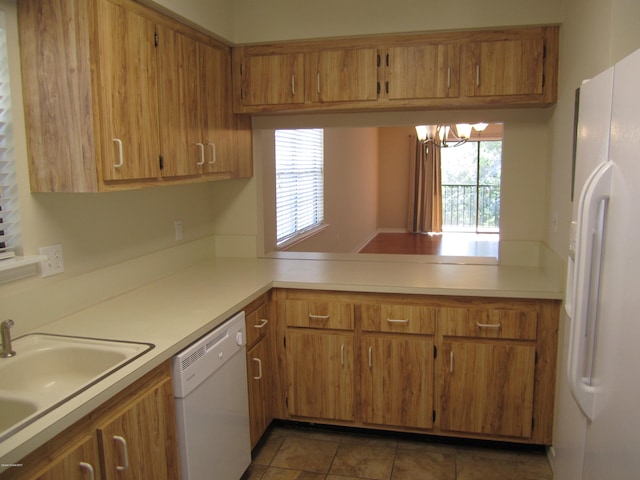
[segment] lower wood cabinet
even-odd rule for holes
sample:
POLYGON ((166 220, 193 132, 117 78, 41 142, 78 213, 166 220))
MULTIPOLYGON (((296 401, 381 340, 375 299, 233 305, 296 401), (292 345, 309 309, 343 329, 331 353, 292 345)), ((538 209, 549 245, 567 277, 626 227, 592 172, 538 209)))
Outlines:
POLYGON ((413 336, 397 337, 386 335, 366 335, 361 341, 361 368, 360 382, 362 422, 366 424, 430 429, 433 425, 433 367, 434 347, 432 338, 427 339, 413 336))
POLYGON ((1 480, 34 479, 44 480, 134 479, 174 480, 179 478, 179 466, 173 394, 170 363, 166 362, 68 429, 21 460, 23 467, 10 469, 0 475, 1 480))
POLYGON ((273 398, 275 375, 275 361, 273 349, 273 337, 274 325, 269 298, 265 296, 252 303, 246 310, 247 354, 248 387, 250 422, 250 440, 252 449, 256 445, 274 418, 273 398))
POLYGON ((354 421, 354 337, 352 333, 342 333, 290 330, 287 336, 287 346, 289 373, 289 386, 288 405, 290 414, 299 417, 348 421, 354 421))
POLYGON ((274 393, 276 418, 439 435, 547 445, 551 444, 555 386, 559 301, 418 295, 354 293, 275 289, 274 297, 278 318, 275 341, 278 374, 274 393))

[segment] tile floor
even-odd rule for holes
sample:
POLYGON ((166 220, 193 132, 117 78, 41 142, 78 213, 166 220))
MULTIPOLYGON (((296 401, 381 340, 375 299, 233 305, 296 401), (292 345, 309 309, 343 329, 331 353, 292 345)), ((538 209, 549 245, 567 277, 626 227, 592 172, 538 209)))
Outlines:
POLYGON ((393 435, 342 431, 288 424, 272 427, 254 451, 252 464, 241 480, 340 480, 359 479, 382 480, 552 480, 553 476, 545 452, 526 448, 504 448, 452 443, 438 443, 413 436, 393 435))

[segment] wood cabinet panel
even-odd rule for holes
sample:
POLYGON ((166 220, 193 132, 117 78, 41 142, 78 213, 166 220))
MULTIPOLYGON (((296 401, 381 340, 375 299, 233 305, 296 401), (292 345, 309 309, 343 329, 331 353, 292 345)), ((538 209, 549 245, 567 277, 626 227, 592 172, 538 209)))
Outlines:
POLYGON ((346 303, 337 303, 329 300, 286 300, 286 325, 294 327, 302 327, 347 330, 354 330, 353 305, 346 303))
POLYGON ((377 99, 377 48, 362 48, 358 49, 347 49, 325 50, 307 55, 309 64, 307 80, 307 90, 312 101, 321 102, 372 101, 377 99))
POLYGON ((272 55, 264 55, 248 56, 243 59, 242 70, 241 102, 245 105, 266 105, 303 103, 305 98, 304 54, 274 54, 272 55))
POLYGON ((269 341, 270 341, 269 335, 265 336, 247 352, 248 386, 249 397, 250 425, 250 436, 251 446, 254 447, 260 439, 273 419, 273 408, 271 404, 273 389, 274 364, 272 360, 272 354, 269 341))
POLYGON ((462 94, 466 96, 493 96, 542 95, 543 91, 544 63, 544 55, 545 47, 543 38, 529 38, 520 40, 485 41, 467 44, 463 48, 463 68, 464 72, 462 94))
POLYGON ((245 320, 246 327, 247 345, 249 347, 253 346, 256 342, 266 336, 271 327, 268 313, 268 305, 262 305, 255 310, 247 314, 245 320))
POLYGON ((177 444, 173 429, 167 426, 167 422, 175 422, 175 415, 171 379, 167 378, 151 390, 141 395, 133 401, 126 404, 107 421, 98 427, 98 439, 103 452, 104 468, 104 480, 129 479, 134 480, 143 478, 168 479, 178 478, 177 462, 173 461, 177 456, 175 449, 177 444))
POLYGON ((354 334, 342 334, 318 332, 308 332, 301 330, 289 330, 287 334, 287 345, 289 372, 289 389, 288 404, 290 414, 297 417, 352 421, 354 417, 354 334))
MULTIPOLYGON (((105 181, 145 179, 160 177, 158 118, 157 100, 158 96, 157 69, 154 41, 155 25, 149 19, 106 0, 96 2, 99 21, 97 25, 98 49, 96 56, 98 76, 94 76, 94 91, 99 98, 100 116, 94 120, 101 130, 100 141, 102 145, 102 176, 105 181)), ((83 130, 89 128, 91 124, 83 125, 83 130)))
POLYGON ((361 408, 364 423, 425 429, 432 428, 433 398, 433 354, 434 344, 432 338, 412 337, 399 337, 387 335, 367 336, 361 340, 361 408))
POLYGON ((469 341, 444 341, 442 348, 442 365, 441 370, 442 380, 440 427, 444 432, 448 431, 527 438, 531 437, 535 367, 535 345, 525 345, 481 343, 469 341))
POLYGON ((100 479, 100 460, 96 438, 92 435, 86 435, 81 438, 72 446, 68 452, 62 454, 56 458, 52 459, 52 463, 43 471, 29 477, 29 480, 85 480, 91 478, 90 473, 93 470, 95 480, 100 479))
POLYGON ((436 315, 436 308, 432 307, 408 305, 366 304, 361 306, 362 331, 379 332, 421 334, 433 335, 435 333, 436 315))
POLYGON ((387 66, 387 98, 391 100, 407 100, 455 97, 459 96, 460 88, 460 45, 454 44, 428 44, 424 45, 398 46, 389 48, 385 62, 387 66))
POLYGON ((451 308, 442 308, 440 312, 441 320, 439 327, 441 334, 447 336, 461 336, 492 338, 509 339, 535 340, 537 333, 537 311, 533 310, 481 309, 451 308))

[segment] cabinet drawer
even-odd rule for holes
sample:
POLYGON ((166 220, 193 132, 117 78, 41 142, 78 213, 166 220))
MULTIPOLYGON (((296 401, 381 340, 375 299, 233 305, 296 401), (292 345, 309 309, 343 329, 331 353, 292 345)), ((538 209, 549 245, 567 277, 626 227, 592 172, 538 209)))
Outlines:
POLYGON ((489 309, 442 308, 440 312, 439 331, 445 336, 458 336, 529 340, 535 340, 537 328, 537 311, 533 310, 489 309))
POLYGON ((250 347, 260 339, 265 336, 269 327, 268 310, 266 305, 262 305, 246 316, 246 330, 247 346, 250 347))
POLYGON ((297 327, 318 328, 344 330, 354 330, 353 309, 353 305, 348 303, 340 303, 328 301, 292 300, 287 300, 285 304, 286 312, 286 326, 297 327))
POLYGON ((362 319, 362 330, 374 332, 387 332, 413 334, 434 334, 435 330, 436 308, 432 307, 404 305, 386 305, 376 304, 366 305, 361 305, 362 319))

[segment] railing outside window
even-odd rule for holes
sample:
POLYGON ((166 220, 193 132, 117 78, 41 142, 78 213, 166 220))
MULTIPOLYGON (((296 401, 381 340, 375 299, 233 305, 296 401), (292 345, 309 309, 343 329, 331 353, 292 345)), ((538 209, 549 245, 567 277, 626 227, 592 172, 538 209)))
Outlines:
POLYGON ((479 185, 477 189, 475 185, 448 185, 442 184, 443 230, 454 231, 498 232, 500 219, 500 185, 479 185))

